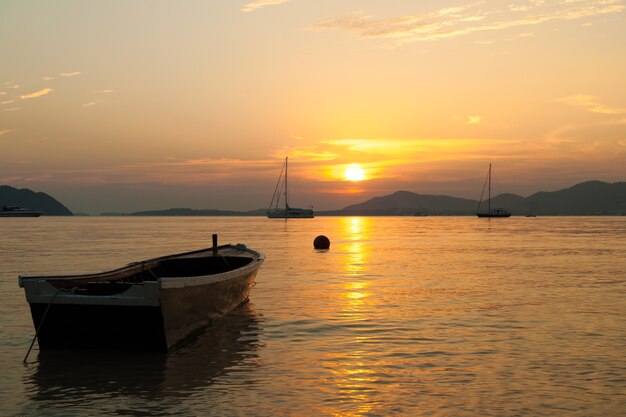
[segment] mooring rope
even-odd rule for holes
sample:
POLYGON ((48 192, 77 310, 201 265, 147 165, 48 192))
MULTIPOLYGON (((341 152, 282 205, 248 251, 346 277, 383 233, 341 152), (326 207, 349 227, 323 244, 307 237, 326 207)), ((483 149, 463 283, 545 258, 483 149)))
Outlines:
POLYGON ((24 365, 25 364, 30 353, 38 336, 49 310, 54 300, 59 293, 64 292, 69 293, 71 292, 63 288, 60 288, 52 297, 49 302, 44 313, 40 322, 36 330, 36 333, 31 343, 27 353, 23 360, 24 365))

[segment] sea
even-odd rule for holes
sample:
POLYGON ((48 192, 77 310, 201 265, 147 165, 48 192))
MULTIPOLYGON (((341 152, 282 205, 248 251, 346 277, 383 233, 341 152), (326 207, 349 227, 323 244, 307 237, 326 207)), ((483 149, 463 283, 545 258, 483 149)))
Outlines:
POLYGON ((79 217, 0 218, 0 416, 300 416, 626 416, 626 217, 513 217, 506 219, 480 219, 473 217, 324 217, 286 220, 255 217, 79 217), (131 262, 210 246, 212 233, 218 234, 220 243, 242 243, 267 255, 247 303, 216 322, 190 343, 170 353, 87 351, 39 352, 36 342, 25 363, 24 359, 35 333, 23 291, 18 285, 18 275, 95 272, 119 267, 131 262), (321 234, 331 240, 330 250, 315 250, 312 241, 321 234))

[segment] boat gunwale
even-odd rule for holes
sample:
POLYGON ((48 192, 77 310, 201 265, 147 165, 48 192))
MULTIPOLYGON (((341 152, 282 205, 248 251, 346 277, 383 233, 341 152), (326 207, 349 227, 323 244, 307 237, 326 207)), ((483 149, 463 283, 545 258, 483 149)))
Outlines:
MULTIPOLYGON (((221 251, 234 249, 251 255, 252 262, 234 269, 220 273, 193 277, 159 277, 154 280, 158 282, 164 279, 196 278, 199 277, 216 277, 236 271, 240 271, 251 265, 255 265, 260 261, 264 261, 265 255, 260 252, 250 249, 241 244, 228 244, 215 247, 204 248, 197 250, 162 256, 145 260, 130 263, 122 267, 106 271, 91 273, 68 275, 19 275, 18 280, 20 288, 24 288, 23 281, 50 281, 59 280, 70 281, 75 280, 113 278, 122 279, 143 270, 148 266, 152 266, 159 263, 160 261, 178 258, 191 257, 207 252, 213 256, 213 250, 217 251, 217 254, 223 257, 224 253, 218 253, 221 251)), ((144 283, 138 283, 134 285, 141 285, 144 283)))

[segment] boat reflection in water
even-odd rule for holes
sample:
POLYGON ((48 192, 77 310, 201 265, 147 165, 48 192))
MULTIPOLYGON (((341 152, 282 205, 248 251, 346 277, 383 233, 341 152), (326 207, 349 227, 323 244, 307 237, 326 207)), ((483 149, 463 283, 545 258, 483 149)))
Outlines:
POLYGON ((180 398, 190 396, 213 384, 217 377, 229 374, 231 368, 240 368, 246 364, 253 367, 258 357, 260 322, 249 302, 218 319, 194 340, 172 353, 113 351, 40 351, 38 357, 38 367, 31 377, 33 402, 42 411, 53 409, 61 410, 68 407, 87 406, 97 410, 99 400, 103 400, 103 408, 135 399, 144 401, 147 415, 171 415, 163 408, 163 399, 171 397, 172 407, 181 407, 180 398), (149 400, 158 398, 158 410, 149 410, 149 400))

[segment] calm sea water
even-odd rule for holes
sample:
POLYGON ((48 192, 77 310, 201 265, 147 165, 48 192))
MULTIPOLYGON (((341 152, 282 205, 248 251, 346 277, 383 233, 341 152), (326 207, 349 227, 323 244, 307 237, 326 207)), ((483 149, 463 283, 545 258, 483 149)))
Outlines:
POLYGON ((466 217, 328 218, 283 221, 260 218, 41 218, 35 219, 0 219, 0 370, 0 416, 278 416, 623 416, 626 412, 626 217, 553 217, 493 219, 466 217), (212 233, 219 233, 221 243, 243 243, 268 255, 248 304, 206 331, 196 342, 170 354, 123 354, 92 352, 43 354, 34 349, 27 364, 21 363, 34 334, 23 292, 17 285, 18 274, 100 271, 142 259, 209 246, 212 233), (312 240, 322 233, 333 242, 328 252, 313 251, 312 240))

